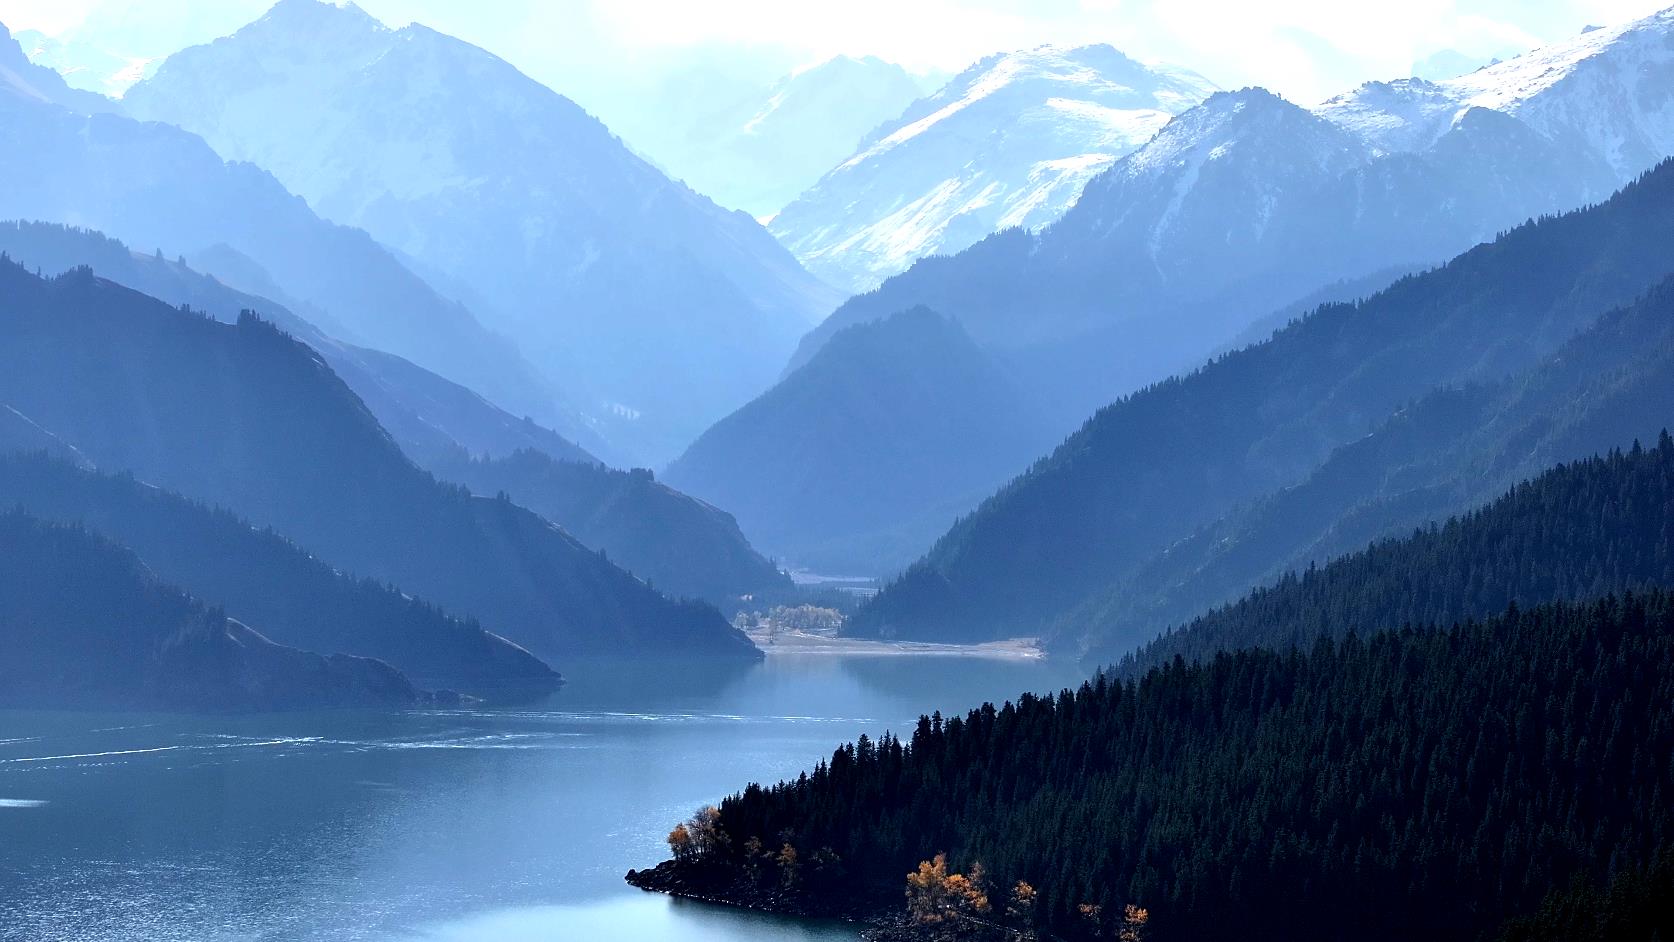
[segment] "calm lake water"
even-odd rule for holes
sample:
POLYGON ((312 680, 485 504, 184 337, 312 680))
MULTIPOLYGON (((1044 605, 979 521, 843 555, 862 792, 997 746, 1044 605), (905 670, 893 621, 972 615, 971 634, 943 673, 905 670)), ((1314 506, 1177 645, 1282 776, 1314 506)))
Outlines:
POLYGON ((811 925, 643 894, 621 882, 627 868, 651 866, 664 856, 663 838, 674 822, 748 782, 792 776, 860 733, 907 732, 921 712, 961 712, 982 702, 1079 683, 1080 675, 1068 665, 945 658, 777 657, 764 664, 725 671, 689 666, 567 665, 572 684, 539 706, 516 709, 209 717, 0 712, 0 939, 45 942, 312 940, 467 942, 854 940, 855 931, 842 925, 811 925))

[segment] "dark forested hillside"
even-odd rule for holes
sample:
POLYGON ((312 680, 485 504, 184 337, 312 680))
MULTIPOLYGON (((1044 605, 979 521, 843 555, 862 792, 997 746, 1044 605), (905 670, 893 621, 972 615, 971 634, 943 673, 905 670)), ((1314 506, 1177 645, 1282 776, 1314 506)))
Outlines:
POLYGON ((314 352, 253 315, 231 325, 175 309, 81 270, 46 282, 7 262, 0 265, 0 399, 78 448, 104 471, 130 470, 139 478, 230 509, 259 526, 272 526, 337 567, 391 583, 461 614, 478 616, 485 626, 549 658, 585 652, 627 654, 642 650, 750 658, 760 654, 709 606, 670 602, 535 514, 506 500, 473 498, 462 488, 439 483, 408 461, 363 405, 314 352))
POLYGON ((311 316, 329 320, 329 313, 281 296, 276 286, 268 286, 275 296, 259 296, 235 289, 177 259, 135 252, 120 241, 95 231, 42 222, 0 222, 0 251, 25 268, 53 276, 86 265, 99 276, 174 305, 186 305, 226 322, 235 321, 243 310, 253 311, 295 336, 321 355, 414 460, 420 463, 464 449, 474 454, 503 455, 531 447, 561 460, 595 463, 599 460, 578 445, 526 418, 515 417, 464 387, 396 355, 351 344, 328 335, 323 324, 306 319, 311 316))
MULTIPOLYGON (((650 886, 683 884, 736 898, 818 910, 864 901, 877 913, 898 911, 913 866, 945 850, 949 873, 981 871, 991 905, 984 921, 1033 923, 1070 940, 1107 936, 1130 904, 1149 910, 1149 931, 1158 942, 1225 937, 1355 940, 1472 939, 1494 932, 1508 916, 1535 913, 1544 898, 1582 876, 1607 882, 1613 871, 1647 865, 1674 837, 1674 668, 1674 596, 1655 594, 1510 611, 1484 622, 1319 641, 1305 652, 1239 651, 1198 665, 1173 664, 1134 682, 1097 681, 1076 692, 974 710, 961 719, 921 719, 908 744, 891 737, 844 746, 809 775, 770 788, 748 787, 674 845, 684 860, 630 878, 650 886), (1022 906, 1012 890, 1020 880, 1033 888, 1022 906)), ((930 912, 960 920, 960 902, 944 882, 930 912)))
POLYGON ((1664 164, 1599 207, 1529 223, 1433 272, 1403 280, 1362 303, 1326 306, 1264 343, 1217 360, 1190 375, 1161 383, 1101 410, 1061 447, 952 528, 928 555, 858 614, 856 630, 913 637, 978 638, 1035 633, 1146 559, 1245 502, 1303 480, 1339 446, 1371 432, 1397 409, 1438 386, 1498 379, 1540 363, 1574 333, 1617 305, 1627 304, 1674 269, 1674 164, 1664 164))
POLYGON ((1386 541, 1317 569, 1292 574, 1234 604, 1202 616, 1150 644, 1122 662, 1123 673, 1137 676, 1175 656, 1201 660, 1219 651, 1247 647, 1306 647, 1320 636, 1398 628, 1407 624, 1447 623, 1497 612, 1512 602, 1527 605, 1654 586, 1674 586, 1674 443, 1665 431, 1657 445, 1560 467, 1521 485, 1483 509, 1418 532, 1405 539, 1386 541))
POLYGON ((1638 439, 1649 443, 1674 422, 1674 279, 1661 284, 1633 304, 1610 312, 1540 365, 1501 382, 1438 390, 1399 411, 1368 436, 1343 446, 1304 481, 1238 509, 1154 557, 1060 620, 1053 630, 1053 644, 1103 664, 1115 660, 1161 631, 1284 575, 1365 547, 1371 541, 1409 534, 1413 529, 1487 503, 1506 489, 1557 464, 1596 455, 1638 439))
POLYGON ((779 384, 704 433, 664 475, 673 485, 730 509, 754 542, 797 563, 830 571, 876 573, 879 566, 898 568, 923 551, 955 518, 1044 450, 1054 438, 1039 408, 986 353, 980 351, 954 319, 921 307, 845 330, 779 384))
POLYGON ((378 661, 341 655, 327 657, 279 645, 153 577, 130 552, 80 528, 54 526, 13 511, 0 513, 0 684, 0 706, 13 707, 251 710, 345 706, 408 706, 418 701, 419 693, 399 672, 378 661))
POLYGON ((752 592, 789 587, 791 580, 751 546, 729 513, 657 482, 649 470, 618 471, 593 464, 555 461, 545 453, 523 450, 505 457, 476 459, 460 456, 428 465, 439 477, 464 484, 480 495, 503 494, 560 525, 586 545, 603 550, 614 563, 675 597, 703 598, 720 606, 752 592))
POLYGON ((18 507, 37 518, 86 526, 134 551, 154 574, 246 623, 256 625, 273 641, 313 651, 374 657, 389 663, 425 686, 461 689, 478 696, 519 695, 553 690, 559 677, 546 665, 516 645, 394 588, 341 574, 271 530, 257 530, 230 512, 213 509, 123 475, 101 475, 40 455, 0 455, 0 507, 18 507))

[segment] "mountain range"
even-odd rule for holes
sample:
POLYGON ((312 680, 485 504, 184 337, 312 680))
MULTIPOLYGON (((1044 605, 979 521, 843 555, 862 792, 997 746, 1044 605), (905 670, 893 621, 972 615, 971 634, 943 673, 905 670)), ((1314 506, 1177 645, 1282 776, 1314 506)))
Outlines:
POLYGON ((546 658, 652 649, 701 656, 752 658, 760 655, 709 606, 668 600, 586 548, 553 524, 503 498, 477 498, 416 468, 318 354, 251 313, 230 325, 156 301, 80 269, 47 282, 8 261, 0 265, 7 308, 0 320, 0 401, 75 447, 93 463, 234 511, 258 526, 270 526, 340 569, 395 584, 449 609, 479 617, 483 625, 546 658))
POLYGON ((704 427, 769 384, 799 335, 834 306, 837 295, 808 273, 748 214, 728 210, 668 179, 578 106, 483 50, 417 24, 390 30, 355 6, 308 0, 282 0, 265 16, 229 37, 178 52, 122 98, 125 113, 200 133, 223 157, 260 164, 328 219, 363 228, 510 336, 550 383, 575 392, 620 446, 649 463, 665 459, 704 427))
POLYGON ((1674 164, 1665 163, 1601 206, 1525 225, 1424 275, 1406 278, 1362 303, 1327 305, 1263 343, 1223 357, 1192 373, 1156 384, 1102 409, 1051 455, 1001 490, 942 537, 931 552, 857 615, 856 627, 884 634, 974 638, 1036 633, 1152 557, 1246 502, 1302 482, 1340 446, 1366 435, 1402 406, 1441 386, 1497 381, 1541 363, 1575 333, 1673 273, 1674 164))
POLYGON ((856 150, 833 162, 822 178, 772 218, 771 230, 812 271, 851 294, 868 290, 923 256, 955 253, 997 230, 1018 227, 1035 230, 1059 218, 1076 200, 1086 182, 1123 155, 1139 147, 1174 116, 1204 100, 1215 86, 1184 69, 1141 64, 1104 45, 1076 48, 1045 47, 986 57, 870 134, 856 150))
MULTIPOLYGON (((1217 93, 1167 123, 1154 137, 1092 179, 1063 218, 1036 233, 1017 228, 999 232, 952 256, 924 258, 874 291, 853 297, 803 340, 786 373, 791 376, 840 331, 922 305, 954 319, 1015 385, 1042 406, 1042 438, 1056 441, 1110 402, 1266 337, 1312 305, 1359 299, 1529 219, 1600 201, 1659 153, 1674 153, 1674 139, 1665 117, 1674 106, 1674 85, 1657 79, 1670 66, 1674 11, 1531 53, 1446 83, 1372 83, 1310 111, 1257 88, 1217 93), (1409 116, 1413 96, 1424 103, 1423 120, 1409 116)), ((785 503, 800 485, 786 476, 730 504, 751 533, 749 504, 785 503)), ((918 396, 876 391, 904 411, 920 407, 918 396)), ((817 430, 821 418, 812 411, 788 423, 817 430)), ((1012 474, 1023 472, 1038 455, 1014 454, 1012 474)), ((956 473, 951 461, 927 471, 931 479, 956 473)), ((710 477, 750 471, 716 466, 710 477)))

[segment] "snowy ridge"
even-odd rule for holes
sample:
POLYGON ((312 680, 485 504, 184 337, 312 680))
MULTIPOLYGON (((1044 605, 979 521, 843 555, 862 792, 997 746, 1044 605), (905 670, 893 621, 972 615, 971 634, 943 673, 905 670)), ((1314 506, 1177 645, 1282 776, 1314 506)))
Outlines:
POLYGON ((956 253, 996 230, 1011 227, 1038 229, 1062 216, 1089 180, 1146 141, 1179 112, 1192 106, 1216 90, 1205 78, 1183 70, 1137 63, 1108 46, 1045 47, 983 59, 935 94, 915 102, 899 120, 878 130, 860 149, 779 214, 769 227, 813 271, 844 290, 863 291, 926 255, 956 253))
POLYGON ((1589 30, 1569 40, 1552 44, 1460 77, 1434 83, 1418 79, 1369 83, 1319 105, 1316 112, 1387 153, 1418 151, 1430 147, 1472 107, 1509 114, 1555 142, 1583 151, 1618 181, 1631 178, 1674 150, 1674 7, 1627 24, 1589 30))

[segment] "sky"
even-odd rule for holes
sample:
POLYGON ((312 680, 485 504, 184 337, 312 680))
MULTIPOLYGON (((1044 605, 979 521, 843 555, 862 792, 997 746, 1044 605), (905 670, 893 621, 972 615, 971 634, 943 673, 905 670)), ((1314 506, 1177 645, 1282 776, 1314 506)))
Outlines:
MULTIPOLYGON (((1410 75, 1414 62, 1446 49, 1486 60, 1573 35, 1586 25, 1620 22, 1653 12, 1674 0, 1211 0, 469 0, 360 0, 360 6, 394 27, 415 20, 487 48, 534 77, 600 112, 612 112, 658 96, 698 72, 733 71, 746 78, 779 73, 840 54, 875 55, 917 71, 953 73, 986 54, 1045 43, 1110 43, 1133 57, 1193 68, 1224 88, 1259 84, 1302 104, 1312 103, 1365 81, 1410 75)), ((123 56, 156 56, 227 33, 263 12, 271 0, 0 0, 0 21, 11 27, 81 38, 123 56)))

